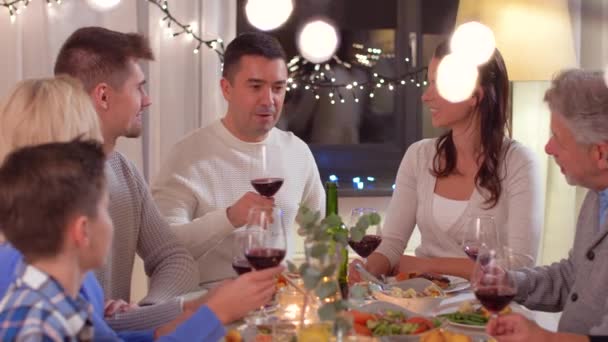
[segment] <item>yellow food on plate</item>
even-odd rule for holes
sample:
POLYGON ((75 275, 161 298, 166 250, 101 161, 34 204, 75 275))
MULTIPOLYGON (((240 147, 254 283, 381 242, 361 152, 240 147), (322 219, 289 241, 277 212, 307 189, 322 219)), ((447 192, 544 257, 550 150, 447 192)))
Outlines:
POLYGON ((403 298, 412 298, 435 297, 439 297, 442 295, 440 290, 434 285, 430 285, 424 289, 421 293, 417 292, 415 289, 411 288, 404 290, 398 287, 394 287, 390 288, 390 295, 394 297, 403 298))
POLYGON ((442 330, 434 330, 423 335, 420 340, 422 342, 472 342, 471 338, 463 334, 442 330))
MULTIPOLYGON (((498 313, 500 314, 498 315, 504 315, 512 313, 512 310, 510 306, 508 306, 498 313)), ((491 316, 491 312, 490 312, 483 307, 480 308, 482 315, 489 318, 491 316)))
POLYGON ((241 342, 244 340, 243 339, 239 331, 235 329, 232 329, 228 331, 225 337, 225 341, 228 342, 241 342))

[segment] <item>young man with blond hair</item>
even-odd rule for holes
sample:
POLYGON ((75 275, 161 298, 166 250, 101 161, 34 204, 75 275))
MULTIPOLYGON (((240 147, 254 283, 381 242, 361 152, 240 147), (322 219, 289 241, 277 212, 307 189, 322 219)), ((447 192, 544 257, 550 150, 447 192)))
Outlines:
POLYGON ((61 48, 56 61, 54 71, 56 75, 66 74, 80 80, 91 99, 100 121, 105 150, 109 155, 106 163, 110 200, 110 212, 115 228, 115 235, 106 264, 96 272, 107 299, 112 300, 108 303, 106 312, 108 323, 116 330, 133 330, 153 328, 172 320, 188 308, 195 309, 188 303, 184 303, 177 297, 196 289, 197 272, 192 257, 171 231, 152 200, 146 182, 137 169, 125 156, 114 149, 119 137, 135 138, 141 136, 143 115, 151 100, 145 89, 146 82, 140 63, 154 59, 148 40, 140 34, 118 32, 99 27, 83 27, 71 34, 61 48), (136 253, 142 258, 146 274, 149 278, 148 294, 139 302, 140 308, 133 308, 129 305, 133 267, 136 253))

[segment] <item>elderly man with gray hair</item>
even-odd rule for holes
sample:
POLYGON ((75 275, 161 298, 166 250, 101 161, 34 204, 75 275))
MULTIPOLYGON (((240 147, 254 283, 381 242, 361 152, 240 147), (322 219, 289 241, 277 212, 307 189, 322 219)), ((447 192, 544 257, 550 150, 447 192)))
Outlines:
POLYGON ((501 341, 608 341, 608 293, 608 226, 606 222, 608 205, 608 88, 601 73, 579 70, 568 70, 561 73, 553 80, 551 88, 544 95, 551 112, 551 136, 545 148, 547 154, 553 156, 569 184, 581 186, 590 189, 580 210, 573 247, 566 259, 551 265, 514 271, 518 289, 515 300, 532 309, 555 312, 563 311, 557 333, 547 331, 520 315, 503 316, 490 322, 486 331, 501 341))

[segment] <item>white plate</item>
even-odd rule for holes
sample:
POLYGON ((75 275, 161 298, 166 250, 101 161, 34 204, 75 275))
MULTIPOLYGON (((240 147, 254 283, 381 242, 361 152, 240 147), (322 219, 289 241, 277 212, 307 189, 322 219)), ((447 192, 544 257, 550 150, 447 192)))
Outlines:
MULTIPOLYGON (((456 312, 463 301, 459 301, 452 303, 441 305, 437 308, 433 314, 433 316, 438 316, 438 315, 456 312)), ((525 317, 529 319, 533 319, 531 312, 517 303, 514 302, 508 305, 511 307, 512 312, 521 314, 525 317)), ((444 320, 450 325, 461 328, 475 330, 484 330, 486 326, 471 325, 453 322, 448 319, 444 320)), ((474 307, 479 307, 480 305, 476 299, 466 300, 472 302, 474 307)))
MULTIPOLYGON (((442 275, 445 277, 449 279, 450 281, 450 285, 447 289, 443 289, 444 293, 450 293, 459 291, 467 289, 470 287, 470 283, 467 279, 455 276, 447 275, 442 275)), ((387 283, 392 284, 397 283, 396 277, 387 277, 386 279, 387 283)))
POLYGON ((475 325, 471 325, 460 323, 454 322, 447 319, 447 323, 450 325, 462 328, 467 329, 475 330, 484 331, 486 327, 485 325, 479 326, 475 325))
POLYGON ((450 293, 464 290, 469 288, 471 283, 467 280, 463 278, 455 276, 447 275, 443 275, 450 280, 450 284, 448 288, 444 289, 444 293, 450 293))
MULTIPOLYGON (((434 312, 434 316, 438 316, 444 314, 452 313, 456 312, 463 301, 459 301, 461 302, 451 303, 446 305, 442 305, 434 312)), ((454 322, 448 319, 444 320, 450 325, 467 329, 480 330, 484 330, 486 325, 479 326, 475 325, 471 325, 459 323, 454 322)), ((477 301, 473 301, 473 304, 476 308, 480 305, 477 301)))
POLYGON ((413 278, 408 280, 392 283, 390 287, 397 287, 403 290, 414 289, 417 293, 422 293, 427 287, 432 286, 436 288, 441 295, 437 297, 426 297, 406 298, 396 297, 391 295, 390 291, 384 291, 373 284, 370 287, 372 294, 376 299, 398 305, 418 314, 423 315, 427 315, 438 307, 441 303, 447 297, 443 291, 436 285, 427 279, 421 278, 413 278))

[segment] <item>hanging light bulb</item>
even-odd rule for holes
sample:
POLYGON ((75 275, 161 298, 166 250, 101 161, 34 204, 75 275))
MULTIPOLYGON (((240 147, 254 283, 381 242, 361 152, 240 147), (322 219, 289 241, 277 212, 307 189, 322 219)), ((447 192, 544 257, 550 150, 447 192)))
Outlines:
POLYGON ((314 21, 307 23, 298 34, 297 43, 298 49, 301 55, 309 61, 313 63, 322 63, 330 59, 334 54, 337 49, 339 42, 338 32, 335 27, 326 21, 322 20, 314 20, 314 21))
POLYGON ((494 35, 490 28, 478 22, 472 21, 458 26, 451 38, 450 43, 451 52, 459 54, 464 56, 477 66, 486 63, 492 56, 496 47, 496 43, 494 35))
POLYGON ((437 77, 436 82, 438 92, 442 97, 451 102, 461 102, 469 98, 472 94, 475 88, 477 82, 478 72, 477 66, 464 56, 452 53, 443 57, 437 69, 437 77))
POLYGON ((245 11, 247 18, 251 25, 263 31, 268 31, 276 29, 285 23, 293 11, 293 5, 292 0, 248 0, 245 6, 245 11))
POLYGON ((120 2, 120 0, 87 0, 88 5, 94 9, 98 11, 107 11, 112 9, 117 6, 120 2))

